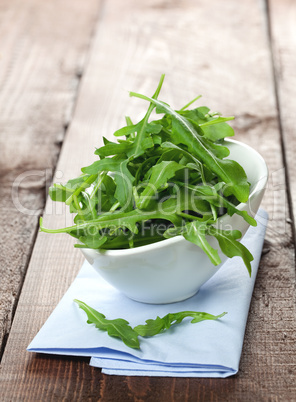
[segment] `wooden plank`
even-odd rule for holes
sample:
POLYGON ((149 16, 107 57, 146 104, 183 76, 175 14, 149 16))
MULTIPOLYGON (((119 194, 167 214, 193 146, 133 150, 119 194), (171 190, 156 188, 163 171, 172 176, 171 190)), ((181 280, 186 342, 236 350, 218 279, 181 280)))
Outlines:
MULTIPOLYGON (((239 400, 292 400, 295 394, 295 364, 293 360, 295 340, 295 307, 293 303, 295 285, 294 252, 291 242, 291 228, 286 224, 285 186, 275 103, 265 16, 262 4, 254 0, 236 1, 232 0, 208 2, 204 0, 164 1, 109 0, 105 5, 103 17, 99 22, 90 60, 82 82, 76 110, 59 160, 58 169, 63 174, 62 181, 78 173, 79 167, 92 161, 94 147, 100 144, 102 135, 109 136, 124 120, 123 115, 138 116, 146 106, 135 100, 129 100, 125 88, 152 94, 161 73, 166 72, 167 76, 162 98, 177 108, 199 93, 205 94, 204 103, 227 114, 235 114, 237 118, 235 125, 240 140, 247 142, 260 151, 268 163, 272 179, 268 187, 264 204, 270 215, 270 220, 265 247, 266 253, 262 259, 252 302, 239 375, 225 380, 217 379, 126 378, 102 375, 99 370, 91 368, 85 360, 28 354, 25 348, 44 322, 78 272, 82 259, 78 251, 73 249, 73 241, 65 236, 39 234, 34 250, 3 359, 0 383, 3 390, 2 400, 49 400, 60 399, 117 401, 150 400, 202 401, 239 400)), ((53 226, 65 225, 67 218, 59 212, 54 214, 48 202, 45 224, 53 226)))
POLYGON ((44 208, 47 189, 52 177, 66 128, 71 118, 79 83, 99 6, 99 1, 68 0, 45 2, 41 7, 39 1, 0 0, 0 33, 1 41, 0 76, 0 147, 1 151, 0 178, 1 235, 0 242, 0 357, 2 343, 9 331, 13 312, 32 251, 38 224, 38 216, 44 208))
POLYGON ((296 5, 294 1, 290 0, 286 0, 280 1, 270 0, 270 5, 269 9, 270 17, 273 55, 275 64, 275 76, 277 88, 278 104, 280 115, 285 157, 287 165, 287 172, 289 179, 291 198, 290 202, 293 213, 294 227, 296 233, 296 225, 295 221, 296 215, 296 166, 295 162, 296 144, 294 111, 296 102, 296 74, 295 70, 296 62, 296 56, 295 52, 296 44, 296 37, 295 33, 296 21, 296 5))

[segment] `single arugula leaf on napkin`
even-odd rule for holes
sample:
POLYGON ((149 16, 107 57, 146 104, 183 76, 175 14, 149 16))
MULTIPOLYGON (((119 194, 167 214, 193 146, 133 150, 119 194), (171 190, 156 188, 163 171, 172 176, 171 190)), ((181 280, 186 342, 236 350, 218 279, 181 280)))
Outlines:
POLYGON ((123 319, 108 320, 105 316, 89 306, 83 302, 76 299, 74 301, 78 304, 80 308, 86 312, 88 319, 87 323, 91 324, 95 324, 97 328, 107 332, 109 336, 114 337, 119 337, 128 347, 136 349, 140 349, 140 346, 138 338, 138 334, 129 326, 127 321, 123 319))
POLYGON ((96 328, 108 332, 108 335, 112 337, 119 337, 129 348, 140 349, 140 345, 138 336, 147 337, 151 337, 163 332, 168 329, 173 325, 181 323, 186 317, 192 317, 191 323, 197 323, 204 320, 216 320, 224 316, 226 312, 216 316, 204 312, 186 311, 174 313, 170 313, 161 318, 159 316, 155 319, 148 319, 144 325, 139 325, 134 328, 129 326, 129 322, 121 318, 109 320, 101 313, 97 311, 83 302, 76 299, 73 300, 78 304, 80 308, 86 312, 88 318, 87 323, 90 324, 95 324, 96 328))
POLYGON ((216 316, 204 312, 186 311, 182 311, 184 312, 170 313, 161 318, 159 316, 155 319, 150 319, 146 320, 146 325, 138 325, 133 329, 141 336, 146 337, 150 337, 158 334, 163 332, 168 329, 173 325, 181 323, 186 317, 192 317, 191 323, 197 323, 204 320, 215 320, 222 317, 227 313, 225 312, 221 314, 216 316))

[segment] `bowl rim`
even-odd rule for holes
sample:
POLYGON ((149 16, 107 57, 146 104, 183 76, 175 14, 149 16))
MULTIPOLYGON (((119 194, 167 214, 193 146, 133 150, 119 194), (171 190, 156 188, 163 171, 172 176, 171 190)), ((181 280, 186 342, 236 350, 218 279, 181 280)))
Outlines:
MULTIPOLYGON (((187 242, 187 241, 183 236, 179 235, 153 243, 129 249, 103 250, 84 248, 80 249, 84 253, 94 253, 99 255, 119 257, 122 256, 126 256, 140 254, 167 247, 176 244, 176 243, 187 242)), ((230 138, 224 140, 224 142, 228 142, 236 144, 245 148, 252 152, 256 156, 258 161, 261 163, 262 167, 261 175, 259 175, 257 181, 249 195, 249 199, 257 192, 264 189, 266 185, 268 178, 268 168, 266 163, 264 159, 259 152, 247 144, 230 138)), ((237 209, 242 210, 247 203, 241 203, 236 206, 237 209)), ((223 215, 217 219, 218 221, 225 216, 223 215)))

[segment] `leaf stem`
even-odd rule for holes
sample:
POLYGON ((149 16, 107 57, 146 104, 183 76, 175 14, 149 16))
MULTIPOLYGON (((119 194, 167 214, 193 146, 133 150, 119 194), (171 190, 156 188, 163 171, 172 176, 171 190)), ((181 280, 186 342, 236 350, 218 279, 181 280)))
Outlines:
MULTIPOLYGON (((125 116, 125 118, 127 126, 133 126, 133 123, 130 117, 129 116, 125 116)), ((135 138, 135 133, 130 133, 132 134, 127 135, 126 138, 130 138, 134 140, 135 138)))
POLYGON ((193 103, 202 97, 202 95, 198 95, 198 96, 184 106, 178 111, 183 111, 193 104, 193 103))
POLYGON ((104 179, 107 174, 107 172, 105 172, 99 176, 99 179, 93 189, 90 195, 90 198, 91 200, 96 193, 100 187, 104 179))
POLYGON ((97 216, 96 212, 94 208, 92 208, 91 201, 89 194, 85 192, 83 192, 81 193, 84 198, 88 204, 89 211, 91 212, 93 220, 94 219, 98 218, 97 217, 97 216))
MULTIPOLYGON (((141 154, 141 150, 142 142, 145 136, 146 128, 147 123, 150 116, 155 106, 151 101, 145 116, 143 120, 143 123, 139 132, 138 132, 134 142, 135 145, 134 154, 133 156, 136 157, 140 154, 141 154)), ((152 99, 157 99, 158 96, 160 92, 164 79, 165 75, 163 74, 162 74, 157 88, 153 96, 152 95, 152 99)), ((132 94, 134 93, 130 92, 130 96, 134 96, 132 94)))
POLYGON ((217 118, 204 123, 199 124, 200 127, 204 127, 209 126, 216 124, 217 124, 228 121, 234 120, 236 118, 233 116, 229 116, 231 117, 219 117, 217 118))
POLYGON ((75 207, 77 211, 78 216, 79 216, 80 218, 81 216, 84 221, 83 216, 81 213, 82 211, 80 206, 79 203, 78 199, 76 195, 74 195, 73 198, 73 202, 75 207))
POLYGON ((187 219, 194 220, 196 220, 200 221, 200 218, 186 213, 181 212, 177 212, 177 215, 183 217, 187 219))
POLYGON ((85 188, 89 187, 90 184, 94 182, 94 181, 97 177, 97 175, 91 175, 84 181, 81 186, 76 189, 66 201, 66 205, 70 205, 72 203, 74 196, 78 196, 82 190, 83 191, 85 188))
POLYGON ((109 212, 113 212, 121 205, 119 204, 121 203, 117 202, 113 204, 109 211, 109 212))

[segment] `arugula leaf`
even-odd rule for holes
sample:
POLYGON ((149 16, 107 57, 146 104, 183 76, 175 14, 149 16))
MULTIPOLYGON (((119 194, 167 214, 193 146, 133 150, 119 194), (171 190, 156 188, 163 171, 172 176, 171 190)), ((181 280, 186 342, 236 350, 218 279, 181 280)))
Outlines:
POLYGON ((48 229, 43 227, 43 221, 40 217, 40 227, 41 231, 49 233, 66 233, 79 235, 83 230, 87 230, 94 229, 94 233, 102 229, 111 228, 114 230, 122 228, 127 228, 132 232, 136 234, 138 231, 137 223, 143 221, 147 221, 151 219, 162 219, 169 220, 174 224, 180 224, 181 220, 175 211, 177 199, 172 200, 170 199, 162 204, 162 211, 149 210, 145 211, 137 209, 127 213, 123 212, 109 213, 102 214, 100 218, 99 218, 64 228, 56 229, 48 229))
POLYGON ((114 178, 116 185, 116 190, 114 195, 119 202, 121 206, 127 210, 131 210, 131 200, 130 196, 131 192, 132 184, 134 180, 133 176, 128 168, 128 159, 114 159, 106 158, 95 162, 91 165, 87 167, 81 168, 82 172, 94 175, 103 172, 111 172, 115 173, 114 178))
POLYGON ((98 148, 95 152, 95 154, 101 156, 99 157, 103 157, 125 153, 125 154, 131 149, 133 145, 131 142, 125 141, 121 143, 116 143, 110 142, 102 147, 98 148))
MULTIPOLYGON (((128 125, 119 129, 118 130, 114 132, 114 136, 118 137, 121 136, 128 136, 129 134, 133 134, 141 130, 143 122, 143 120, 138 123, 133 125, 128 125)), ((146 124, 145 129, 146 133, 152 133, 157 134, 161 131, 162 127, 161 125, 153 122, 146 124)))
POLYGON ((217 118, 217 113, 211 113, 209 108, 205 107, 199 107, 195 109, 183 111, 183 110, 179 111, 180 114, 196 124, 201 128, 204 136, 214 142, 218 140, 223 139, 226 137, 230 137, 234 135, 234 131, 232 127, 225 123, 226 121, 233 120, 235 117, 224 117, 218 116, 217 118), (219 123, 218 127, 215 125, 219 123))
MULTIPOLYGON (((195 186, 188 184, 187 187, 198 194, 203 195, 206 200, 214 205, 214 206, 227 208, 227 213, 231 216, 235 214, 242 216, 246 222, 253 226, 257 226, 257 221, 246 212, 248 211, 242 211, 236 208, 237 207, 228 200, 219 194, 214 186, 203 185, 195 186)), ((180 185, 184 185, 181 182, 180 185)))
MULTIPOLYGON (((143 120, 141 121, 140 128, 137 133, 134 143, 134 146, 132 150, 128 155, 131 157, 135 158, 141 155, 145 152, 146 148, 145 144, 145 139, 146 131, 148 123, 148 120, 152 112, 155 107, 153 103, 154 102, 151 102, 148 108, 148 110, 143 120)), ((164 74, 160 77, 160 81, 156 90, 154 94, 151 99, 157 99, 158 96, 162 86, 164 78, 164 74)))
POLYGON ((87 323, 90 324, 95 324, 96 328, 107 332, 109 336, 114 337, 119 337, 128 347, 136 349, 140 349, 140 346, 138 338, 138 334, 129 326, 127 321, 123 319, 108 320, 105 316, 89 306, 85 303, 76 299, 73 301, 76 302, 82 310, 86 313, 88 318, 87 323))
POLYGON ((69 188, 60 184, 54 183, 49 189, 49 194, 52 200, 55 201, 64 202, 71 196, 75 189, 69 188))
POLYGON ((165 103, 131 91, 130 96, 134 96, 149 101, 157 106, 159 112, 169 114, 172 118, 172 140, 185 145, 223 180, 229 185, 228 190, 229 194, 234 194, 240 202, 245 202, 248 200, 249 192, 249 184, 245 173, 242 167, 235 161, 227 159, 225 160, 220 159, 215 156, 213 151, 205 146, 201 136, 198 133, 190 122, 171 108, 165 103))
POLYGON ((72 201, 74 196, 78 196, 82 191, 91 186, 91 185, 95 180, 97 176, 87 174, 83 174, 77 178, 69 180, 65 185, 54 183, 49 189, 49 194, 52 200, 56 201, 65 202, 69 205, 72 201))
POLYGON ((151 319, 145 320, 146 324, 136 326, 134 329, 137 334, 143 337, 151 337, 163 332, 168 329, 173 325, 181 323, 184 319, 188 317, 192 317, 191 323, 197 323, 204 320, 216 320, 222 317, 227 313, 225 312, 217 316, 209 314, 204 312, 186 311, 181 311, 183 312, 170 313, 161 318, 158 315, 156 319, 151 319))
POLYGON ((221 250, 227 257, 231 258, 235 256, 240 256, 243 260, 248 270, 250 277, 251 277, 252 268, 251 267, 251 262, 254 259, 252 255, 249 251, 242 243, 237 240, 241 238, 241 232, 237 230, 233 230, 231 231, 227 230, 223 230, 212 227, 210 229, 210 234, 214 236, 218 240, 221 250))
POLYGON ((228 137, 234 136, 234 131, 232 127, 225 123, 221 122, 222 120, 221 118, 218 122, 218 119, 216 119, 215 123, 221 123, 218 125, 212 123, 212 121, 210 125, 200 125, 201 128, 203 133, 204 133, 204 137, 212 141, 217 141, 225 138, 228 137))
POLYGON ((120 318, 111 320, 106 319, 104 315, 81 301, 74 299, 74 300, 82 310, 86 313, 88 318, 87 323, 90 324, 95 324, 96 328, 107 332, 109 336, 119 338, 129 347, 135 349, 140 349, 140 344, 138 336, 147 337, 151 337, 163 332, 168 329, 173 325, 180 324, 185 318, 189 317, 193 318, 190 323, 197 323, 206 320, 216 320, 228 313, 225 312, 219 315, 213 315, 203 312, 189 311, 185 311, 174 313, 170 313, 161 318, 159 316, 155 319, 148 319, 144 325, 139 325, 134 328, 130 326, 128 321, 120 318))
POLYGON ((199 246, 208 256, 214 265, 217 265, 221 263, 221 260, 219 256, 218 251, 211 246, 207 240, 206 236, 208 235, 209 229, 208 225, 205 222, 194 221, 187 224, 182 232, 185 239, 199 246))
POLYGON ((79 241, 84 244, 75 244, 74 247, 79 248, 88 248, 97 249, 102 247, 104 243, 108 240, 107 236, 97 237, 99 236, 94 236, 90 234, 85 235, 87 236, 81 236, 79 237, 79 241))
POLYGON ((149 203, 151 197, 156 194, 160 187, 165 185, 169 179, 173 177, 177 171, 184 168, 184 166, 179 164, 174 161, 163 161, 151 168, 151 176, 148 182, 146 187, 142 193, 137 204, 136 204, 139 209, 145 209, 149 203))

